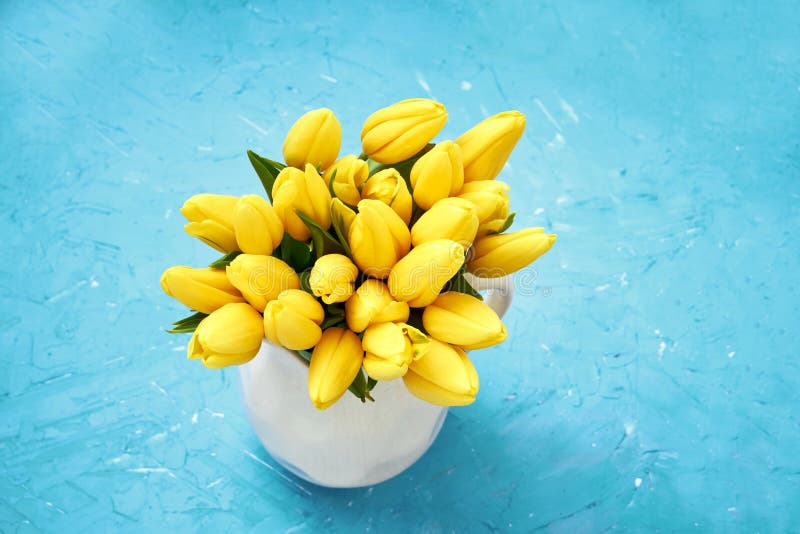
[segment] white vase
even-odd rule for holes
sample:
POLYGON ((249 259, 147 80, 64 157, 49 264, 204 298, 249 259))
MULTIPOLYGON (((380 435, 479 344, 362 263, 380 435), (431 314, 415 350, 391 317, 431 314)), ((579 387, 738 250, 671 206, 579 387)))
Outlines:
MULTIPOLYGON (((243 402, 250 421, 259 439, 275 461, 299 477, 322 486, 343 488, 373 485, 386 480, 404 471, 425 453, 439 433, 447 413, 447 408, 433 405, 412 396, 405 388, 402 380, 379 382, 371 392, 376 401, 364 403, 348 392, 326 411, 318 411, 309 400, 307 388, 307 365, 295 354, 283 348, 264 342, 258 355, 240 369, 243 402)), ((513 289, 512 278, 506 277, 495 279, 469 279, 477 290, 486 291, 485 300, 501 317, 509 306, 513 289)))

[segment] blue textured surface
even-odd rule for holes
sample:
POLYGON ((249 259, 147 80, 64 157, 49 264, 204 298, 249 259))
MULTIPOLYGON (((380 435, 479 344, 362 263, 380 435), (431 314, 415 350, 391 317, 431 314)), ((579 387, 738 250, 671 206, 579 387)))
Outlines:
POLYGON ((0 277, 0 530, 11 532, 127 529, 304 531, 497 531, 706 530, 784 531, 800 525, 800 436, 797 350, 800 201, 800 15, 796 3, 718 2, 530 3, 489 7, 480 2, 351 6, 150 2, 106 3, 4 2, 0 5, 0 217, 4 254, 0 277), (357 153, 360 125, 369 112, 401 98, 430 95, 446 103, 451 116, 443 135, 452 138, 486 115, 514 107, 528 114, 528 129, 502 177, 512 185, 517 227, 543 225, 560 234, 556 248, 536 264, 537 293, 517 298, 506 320, 512 336, 503 346, 474 354, 483 384, 476 404, 452 411, 436 444, 413 468, 388 483, 361 490, 330 491, 287 479, 262 449, 242 414, 234 370, 210 371, 184 358, 185 337, 171 337, 160 330, 184 311, 160 292, 158 274, 171 263, 203 265, 217 254, 184 235, 178 206, 194 192, 241 194, 260 191, 244 150, 277 155, 289 124, 307 108, 332 106, 344 125, 344 150, 357 153))

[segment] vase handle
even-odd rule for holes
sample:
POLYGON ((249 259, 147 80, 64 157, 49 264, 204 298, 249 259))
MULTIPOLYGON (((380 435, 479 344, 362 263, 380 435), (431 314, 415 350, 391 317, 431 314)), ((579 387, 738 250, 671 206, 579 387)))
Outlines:
POLYGON ((484 295, 484 302, 489 306, 502 318, 510 306, 514 290, 514 283, 511 275, 495 278, 478 278, 469 273, 465 273, 465 277, 472 287, 484 295))

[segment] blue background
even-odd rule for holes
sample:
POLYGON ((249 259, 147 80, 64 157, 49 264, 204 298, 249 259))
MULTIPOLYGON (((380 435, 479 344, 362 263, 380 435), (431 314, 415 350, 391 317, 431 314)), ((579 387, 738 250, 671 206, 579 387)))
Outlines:
POLYGON ((9 532, 135 530, 381 531, 596 531, 609 530, 783 531, 800 525, 800 436, 797 349, 800 198, 800 10, 794 2, 714 2, 517 2, 491 6, 481 2, 341 3, 191 2, 1 2, 0 7, 0 224, 4 251, 0 274, 0 530, 9 532), (512 185, 517 228, 543 225, 560 235, 555 248, 534 265, 535 290, 517 298, 507 318, 511 338, 501 346, 473 354, 483 386, 476 404, 452 410, 435 445, 413 468, 387 483, 359 490, 329 491, 287 477, 263 450, 242 414, 235 370, 211 371, 185 359, 186 336, 169 336, 161 330, 184 311, 160 292, 158 276, 170 264, 204 265, 218 254, 184 235, 178 207, 197 191, 240 195, 261 190, 244 150, 278 156, 287 127, 306 110, 327 105, 336 111, 345 132, 343 151, 358 153, 360 125, 369 113, 401 98, 431 96, 446 104, 451 115, 441 137, 453 138, 486 115, 517 108, 528 115, 528 128, 501 177, 512 185))

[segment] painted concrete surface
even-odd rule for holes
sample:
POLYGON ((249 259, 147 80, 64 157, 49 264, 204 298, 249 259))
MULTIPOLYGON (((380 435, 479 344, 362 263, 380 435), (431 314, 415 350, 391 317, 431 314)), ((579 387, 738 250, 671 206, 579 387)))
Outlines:
POLYGON ((4 2, 0 4, 0 221, 4 253, 0 278, 0 526, 3 532, 145 530, 152 531, 422 532, 789 531, 800 525, 800 436, 797 350, 800 201, 800 12, 793 2, 530 2, 288 3, 248 2, 4 2), (434 447, 411 469, 387 483, 359 490, 327 490, 299 481, 275 466, 249 427, 240 404, 236 370, 211 371, 185 359, 186 337, 170 337, 161 330, 184 311, 160 292, 158 276, 170 264, 204 265, 216 254, 184 235, 178 206, 191 194, 204 191, 239 195, 260 190, 244 150, 278 155, 287 127, 307 108, 331 106, 342 120, 346 151, 357 152, 360 124, 371 111, 402 98, 430 95, 446 103, 451 117, 442 134, 451 139, 488 114, 514 108, 528 114, 528 129, 502 176, 512 187, 517 227, 545 226, 560 234, 556 247, 516 281, 522 290, 506 317, 511 336, 504 345, 474 354, 483 384, 476 404, 452 410, 434 447))

